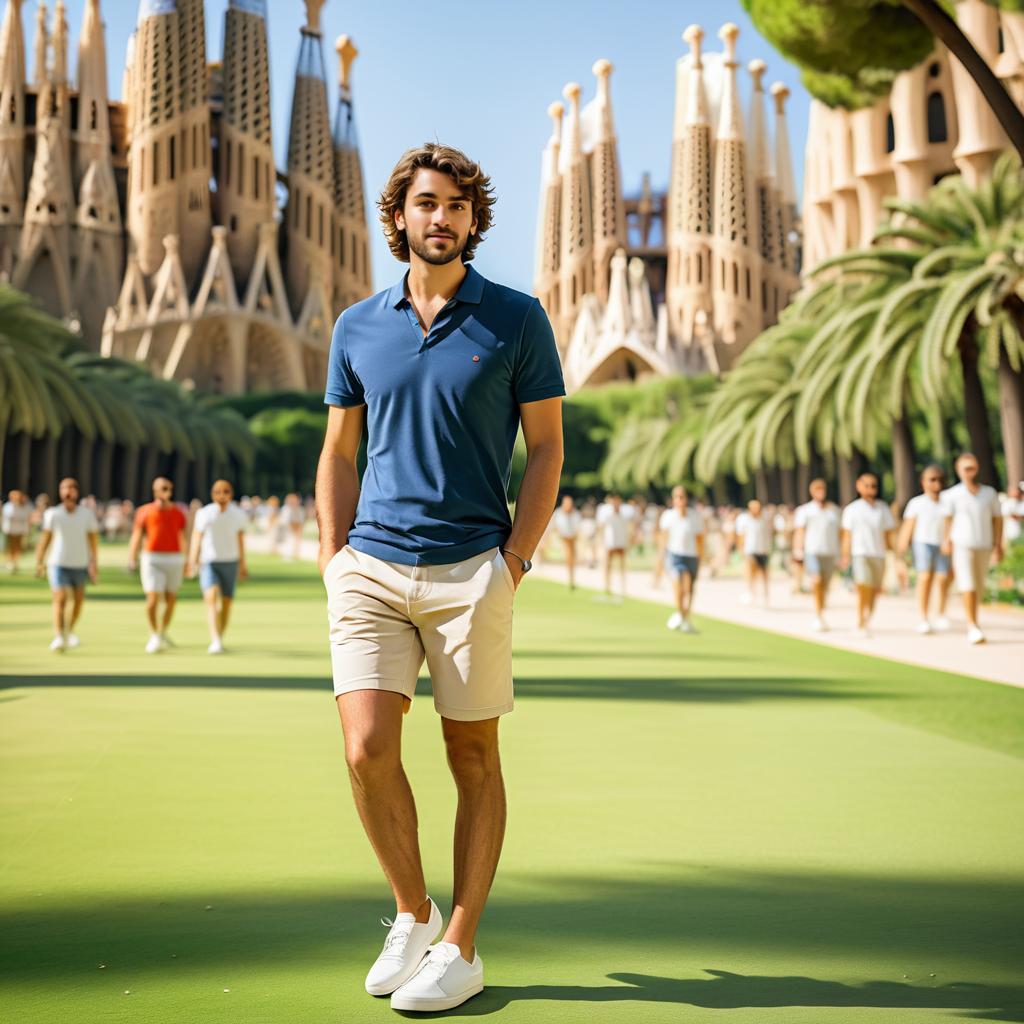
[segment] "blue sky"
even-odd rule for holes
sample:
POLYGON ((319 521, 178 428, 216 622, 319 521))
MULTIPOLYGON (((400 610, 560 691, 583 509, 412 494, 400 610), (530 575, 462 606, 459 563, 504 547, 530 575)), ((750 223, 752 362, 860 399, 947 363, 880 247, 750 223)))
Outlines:
MULTIPOLYGON (((328 0, 321 15, 332 100, 335 94, 333 42, 338 34, 349 33, 361 52, 352 75, 368 196, 373 199, 404 149, 435 138, 468 151, 491 176, 497 190, 496 223, 476 255, 475 266, 488 277, 527 291, 531 290, 541 150, 551 132, 546 110, 569 80, 581 82, 585 104, 594 94, 593 61, 603 57, 613 61, 612 92, 625 190, 638 190, 642 172, 650 170, 655 186, 665 185, 669 171, 675 59, 687 51, 680 34, 693 21, 705 27, 705 49, 720 49, 716 33, 722 22, 734 21, 741 27, 738 50, 742 65, 757 55, 768 62, 767 84, 780 79, 793 90, 788 109, 791 143, 799 194, 809 101, 795 68, 784 62, 754 30, 737 0, 633 0, 489 0, 460 8, 395 0, 384 3, 356 3, 328 0)), ((274 147, 281 167, 286 149, 292 83, 304 10, 302 0, 270 0, 270 46, 274 115, 274 147)), ((137 14, 137 0, 100 0, 106 27, 111 96, 120 97, 124 51, 137 14)), ((373 264, 376 289, 386 287, 403 272, 373 229, 373 264)), ((220 59, 225 0, 207 0, 208 60, 220 59)), ((84 0, 66 0, 75 53, 84 0)), ((23 5, 27 50, 31 56, 35 3, 23 5)), ((746 97, 749 78, 743 70, 739 82, 746 97)))

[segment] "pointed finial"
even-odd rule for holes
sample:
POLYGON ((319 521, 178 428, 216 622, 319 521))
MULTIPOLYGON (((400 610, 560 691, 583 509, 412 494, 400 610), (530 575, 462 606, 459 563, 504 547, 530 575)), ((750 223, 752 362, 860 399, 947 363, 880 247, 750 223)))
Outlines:
POLYGON ((698 68, 702 68, 702 61, 701 48, 704 32, 700 25, 692 24, 683 33, 682 38, 690 47, 694 67, 698 68))
POLYGON ((614 69, 612 62, 603 58, 596 61, 592 67, 592 73, 600 79, 607 79, 614 69))
POLYGON ((359 52, 357 48, 349 35, 343 34, 336 39, 335 48, 339 61, 339 85, 346 90, 350 87, 350 77, 352 64, 359 52))
POLYGON ((738 66, 736 60, 736 41, 739 34, 739 28, 735 23, 729 22, 722 26, 718 34, 724 45, 725 49, 725 62, 726 66, 734 67, 738 66))
POLYGON ((549 105, 547 112, 553 123, 553 132, 556 137, 560 136, 563 116, 565 112, 565 106, 559 101, 555 101, 549 105))
POLYGON ((767 64, 760 58, 749 61, 747 69, 753 81, 753 89, 757 92, 764 92, 763 88, 762 79, 767 69, 767 64))
POLYGON ((563 90, 563 95, 570 103, 574 108, 578 108, 582 89, 579 83, 571 82, 566 84, 563 90))
POLYGON ((307 19, 305 29, 308 33, 316 34, 320 34, 320 14, 326 0, 305 0, 306 13, 307 19))
POLYGON ((785 112, 785 103, 791 92, 786 85, 781 82, 774 82, 770 90, 775 102, 776 113, 782 116, 785 112))

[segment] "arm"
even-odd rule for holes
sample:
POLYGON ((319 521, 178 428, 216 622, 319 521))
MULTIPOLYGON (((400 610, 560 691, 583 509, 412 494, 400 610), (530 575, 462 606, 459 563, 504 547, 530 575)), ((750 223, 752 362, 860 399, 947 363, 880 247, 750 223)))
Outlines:
POLYGON ((239 567, 238 572, 240 580, 248 580, 248 574, 244 537, 244 530, 238 530, 238 537, 239 559, 239 567))
POLYGON ((322 575, 331 558, 345 546, 350 528, 354 520, 359 496, 359 482, 356 460, 365 420, 366 406, 345 407, 329 406, 328 421, 324 443, 318 464, 315 488, 316 509, 320 540, 318 567, 322 575))
POLYGON ((527 465, 517 499, 514 519, 510 535, 504 546, 511 554, 505 556, 517 586, 523 572, 520 559, 530 559, 550 517, 556 500, 563 461, 562 402, 560 396, 522 404, 520 410, 523 432, 527 450, 527 465))
POLYGON ((42 530, 37 548, 36 559, 36 575, 42 577, 45 571, 44 567, 45 557, 52 539, 52 531, 42 530))
POLYGON ((88 570, 90 580, 94 584, 98 582, 98 531, 92 531, 87 534, 87 538, 90 551, 88 570))
POLYGON ((909 548, 915 525, 917 519, 912 517, 904 519, 901 525, 898 537, 897 548, 899 554, 904 555, 909 548))
POLYGON ((949 556, 952 552, 952 546, 951 537, 953 520, 952 515, 947 515, 945 519, 943 539, 940 548, 941 552, 945 555, 949 556))
POLYGON ((695 536, 695 542, 698 558, 703 562, 705 547, 705 535, 703 531, 695 536))
POLYGON ((1003 527, 1003 519, 997 505, 995 514, 993 516, 993 562, 997 564, 1002 561, 1004 550, 1002 541, 1003 527))
POLYGON ((795 556, 801 556, 804 549, 805 528, 802 526, 796 526, 793 533, 792 549, 795 556))
POLYGON ((137 558, 138 550, 142 540, 143 530, 141 523, 136 520, 130 540, 128 554, 128 561, 127 566, 129 571, 134 572, 137 566, 137 558))
POLYGON ((186 561, 185 573, 188 578, 193 578, 196 574, 200 550, 201 540, 204 532, 200 529, 194 528, 192 534, 187 556, 186 561))
POLYGON ((896 531, 891 529, 884 532, 884 537, 885 545, 887 550, 895 551, 896 549, 895 545, 896 531))
POLYGON ((841 552, 840 563, 842 568, 846 569, 850 563, 851 539, 851 531, 844 528, 840 530, 841 544, 841 552))

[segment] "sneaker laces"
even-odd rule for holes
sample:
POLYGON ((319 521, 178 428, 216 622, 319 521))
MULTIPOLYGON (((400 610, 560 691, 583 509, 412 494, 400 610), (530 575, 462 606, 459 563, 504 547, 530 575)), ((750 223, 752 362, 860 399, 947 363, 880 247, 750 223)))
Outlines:
POLYGON ((418 973, 433 977, 436 981, 443 975, 447 968, 455 959, 458 954, 436 946, 431 948, 429 953, 418 973))
POLYGON ((412 930, 412 925, 403 923, 397 924, 389 918, 383 916, 380 920, 382 925, 390 929, 381 956, 400 960, 403 955, 412 930))

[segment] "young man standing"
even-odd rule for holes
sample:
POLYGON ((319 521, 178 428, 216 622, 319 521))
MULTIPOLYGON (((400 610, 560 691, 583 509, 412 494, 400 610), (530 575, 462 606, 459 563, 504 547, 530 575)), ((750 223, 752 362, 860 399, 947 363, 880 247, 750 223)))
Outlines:
POLYGON ((138 563, 139 547, 145 542, 141 558, 141 581, 146 599, 146 611, 151 633, 145 649, 147 653, 156 653, 165 649, 170 643, 167 633, 172 619, 184 571, 186 543, 185 532, 187 521, 184 511, 172 501, 173 485, 168 477, 159 476, 152 483, 154 501, 139 507, 136 513, 128 554, 128 570, 134 572, 138 563), (164 611, 161 618, 159 606, 161 598, 164 602, 164 611))
POLYGON ((853 577, 857 592, 857 635, 862 638, 869 638, 869 623, 882 587, 886 561, 886 552, 894 547, 895 522, 887 504, 878 499, 879 484, 877 476, 872 472, 864 472, 856 480, 856 491, 861 496, 843 509, 841 521, 842 543, 842 568, 846 569, 852 562, 853 577))
POLYGON ((773 544, 773 524, 764 513, 760 500, 754 499, 748 502, 747 511, 738 516, 735 525, 735 544, 742 540, 745 563, 745 576, 748 590, 740 597, 744 604, 749 604, 753 602, 755 581, 758 577, 762 578, 765 607, 769 602, 769 562, 773 544))
POLYGON ((950 559, 941 549, 945 536, 945 529, 948 511, 942 497, 945 476, 942 467, 934 464, 927 467, 921 474, 922 493, 908 501, 899 533, 898 552, 902 556, 911 548, 917 577, 917 599, 921 618, 918 627, 918 632, 924 635, 931 634, 934 629, 947 630, 950 624, 945 612, 950 582, 950 559), (938 615, 933 624, 929 617, 930 599, 934 583, 938 588, 938 615))
POLYGON ((186 573, 189 578, 195 577, 197 566, 206 607, 211 638, 208 654, 224 654, 223 637, 227 627, 237 581, 248 579, 244 545, 244 533, 248 524, 248 517, 233 500, 233 486, 226 480, 217 480, 211 490, 212 501, 201 509, 195 516, 186 573))
POLYGON ((840 554, 840 512, 838 506, 827 500, 827 486, 825 481, 819 478, 812 481, 809 486, 810 501, 798 507, 795 514, 793 546, 794 558, 799 554, 811 583, 816 613, 814 624, 815 631, 822 632, 828 628, 824 618, 828 588, 840 554))
POLYGON ((596 521, 600 530, 603 558, 605 594, 610 597, 612 593, 611 586, 612 562, 616 560, 619 568, 621 591, 621 598, 626 596, 626 553, 631 544, 635 519, 633 506, 623 504, 620 494, 609 494, 605 502, 597 510, 596 521))
POLYGON ((97 560, 99 526, 92 510, 79 504, 79 485, 76 479, 66 478, 59 483, 60 504, 45 510, 37 555, 36 575, 42 577, 45 558, 52 595, 54 637, 49 649, 58 652, 79 646, 80 641, 74 630, 83 606, 86 580, 96 583, 98 576, 97 560), (52 550, 46 559, 52 540, 52 550))
POLYGON ((571 495, 565 494, 562 499, 552 518, 552 524, 560 539, 568 575, 569 590, 575 589, 576 541, 580 531, 581 515, 571 495))
POLYGON ((680 484, 671 491, 671 506, 663 511, 659 520, 659 559, 665 559, 667 569, 672 577, 676 611, 668 618, 667 627, 687 633, 697 633, 690 620, 694 590, 700 563, 704 553, 704 520, 700 513, 689 505, 687 492, 680 484))
POLYGON ((978 483, 979 463, 971 452, 958 456, 955 466, 960 483, 941 494, 947 515, 941 552, 951 556, 957 588, 961 593, 968 624, 968 640, 972 645, 985 642, 985 636, 978 624, 978 607, 985 590, 985 582, 989 565, 1002 560, 1002 517, 997 492, 990 486, 978 483))
POLYGON ((32 506, 23 492, 15 489, 10 491, 8 501, 3 504, 0 520, 5 543, 5 551, 9 572, 14 573, 18 572, 18 562, 29 535, 32 506))
POLYGON ((390 996, 395 1010, 449 1010, 483 989, 483 966, 474 941, 502 847, 506 810, 498 747, 498 719, 512 709, 511 636, 513 594, 552 515, 562 463, 561 396, 565 393, 553 334, 538 300, 486 280, 468 265, 491 220, 493 192, 479 165, 451 147, 431 143, 403 154, 378 201, 385 236, 396 258, 411 265, 403 281, 345 310, 334 328, 325 401, 330 408, 315 490, 321 542, 319 564, 326 585, 335 693, 344 732, 346 757, 358 812, 394 894, 398 912, 382 951, 365 980, 368 993, 390 996), (400 757, 402 722, 425 656, 459 802, 455 825, 453 910, 447 927, 426 888, 418 845, 416 809, 400 757), (529 458, 511 523, 506 494, 514 442, 521 420, 529 458), (365 423, 367 463, 360 490, 356 460, 365 423))

